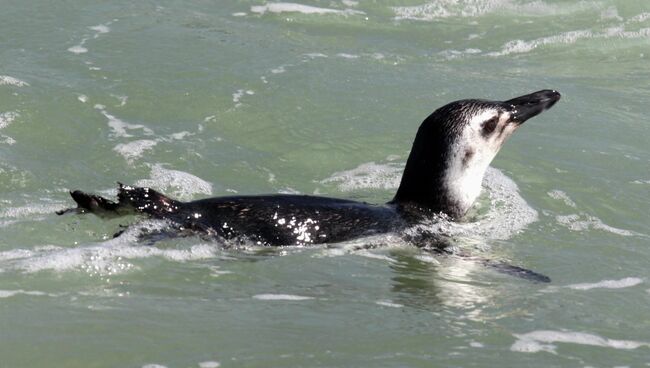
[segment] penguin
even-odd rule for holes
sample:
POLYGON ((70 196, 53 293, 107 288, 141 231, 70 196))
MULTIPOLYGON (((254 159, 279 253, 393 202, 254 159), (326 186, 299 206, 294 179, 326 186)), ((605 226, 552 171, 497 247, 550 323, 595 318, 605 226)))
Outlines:
MULTIPOLYGON (((452 102, 434 111, 420 124, 397 191, 393 199, 384 204, 373 204, 343 199, 304 195, 287 195, 283 194, 215 197, 186 202, 177 201, 149 188, 119 184, 117 202, 78 190, 69 192, 78 207, 60 212, 88 212, 103 216, 119 216, 132 213, 144 214, 152 218, 168 220, 180 230, 229 240, 236 239, 264 246, 301 245, 344 242, 352 239, 386 233, 399 233, 412 226, 440 216, 452 220, 459 220, 465 215, 480 194, 482 180, 487 168, 508 138, 527 120, 552 107, 562 97, 556 90, 543 90, 504 101, 466 99, 452 102)), ((438 242, 433 233, 432 242, 438 242)))

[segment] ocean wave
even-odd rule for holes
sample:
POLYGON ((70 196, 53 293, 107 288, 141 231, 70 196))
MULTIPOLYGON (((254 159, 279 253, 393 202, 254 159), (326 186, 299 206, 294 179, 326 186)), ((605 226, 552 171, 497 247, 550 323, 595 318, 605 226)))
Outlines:
POLYGON ((503 45, 500 51, 490 52, 486 55, 495 57, 519 53, 527 53, 543 45, 566 44, 572 44, 581 39, 595 38, 595 34, 590 30, 578 30, 576 31, 572 31, 566 32, 556 35, 544 37, 533 40, 527 41, 519 39, 510 41, 503 45))
POLYGON ((502 46, 501 50, 487 53, 488 56, 496 57, 514 54, 527 53, 543 46, 565 44, 574 44, 581 40, 612 39, 629 39, 650 38, 650 28, 643 28, 633 31, 628 31, 622 26, 614 26, 601 31, 587 30, 578 30, 561 33, 556 35, 548 36, 526 41, 520 39, 509 41, 502 46))

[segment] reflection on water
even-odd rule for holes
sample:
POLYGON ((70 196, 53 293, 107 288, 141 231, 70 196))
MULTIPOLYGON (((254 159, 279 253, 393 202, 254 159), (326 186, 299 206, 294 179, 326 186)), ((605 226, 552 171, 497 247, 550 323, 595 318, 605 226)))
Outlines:
POLYGON ((471 276, 476 269, 484 267, 475 262, 455 256, 435 256, 415 250, 410 252, 406 251, 393 251, 390 256, 396 260, 389 266, 394 272, 392 289, 397 295, 396 299, 400 304, 423 309, 437 309, 441 306, 452 307, 467 310, 474 310, 489 302, 490 298, 494 297, 493 292, 486 284, 479 283, 471 276))

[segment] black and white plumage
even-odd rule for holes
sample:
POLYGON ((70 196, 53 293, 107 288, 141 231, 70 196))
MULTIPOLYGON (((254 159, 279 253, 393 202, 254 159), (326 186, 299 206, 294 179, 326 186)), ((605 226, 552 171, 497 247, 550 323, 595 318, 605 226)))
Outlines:
POLYGON ((70 192, 78 206, 75 210, 103 214, 116 215, 135 212, 170 221, 180 228, 227 239, 242 238, 263 245, 292 245, 340 242, 360 237, 390 232, 396 233, 414 224, 441 214, 457 220, 465 214, 479 195, 485 171, 504 143, 522 123, 554 105, 561 97, 555 90, 543 90, 505 101, 494 101, 471 99, 452 102, 438 109, 425 119, 417 132, 397 194, 390 202, 378 205, 333 198, 298 195, 268 195, 219 197, 187 202, 173 200, 151 189, 120 185, 117 202, 79 191, 70 192))

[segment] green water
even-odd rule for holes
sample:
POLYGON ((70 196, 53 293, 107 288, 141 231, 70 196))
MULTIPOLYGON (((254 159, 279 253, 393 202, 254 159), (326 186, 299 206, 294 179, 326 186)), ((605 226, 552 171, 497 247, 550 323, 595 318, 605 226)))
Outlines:
POLYGON ((306 1, 300 5, 239 1, 164 1, 62 2, 0 0, 0 367, 614 367, 650 366, 650 152, 650 63, 650 6, 642 2, 556 0, 306 1), (460 98, 506 99, 545 88, 558 89, 564 97, 553 109, 524 124, 494 160, 472 222, 453 227, 461 246, 488 258, 503 259, 550 276, 552 284, 537 284, 497 273, 464 259, 439 259, 387 237, 325 247, 274 250, 228 249, 199 238, 168 239, 151 246, 136 242, 136 227, 114 240, 112 234, 136 218, 101 220, 92 216, 56 216, 53 212, 71 205, 67 190, 80 188, 112 196, 115 181, 153 186, 182 200, 219 195, 287 192, 326 195, 380 202, 391 199, 418 124, 435 108, 460 98), (366 243, 387 244, 374 250, 353 250, 366 243))

